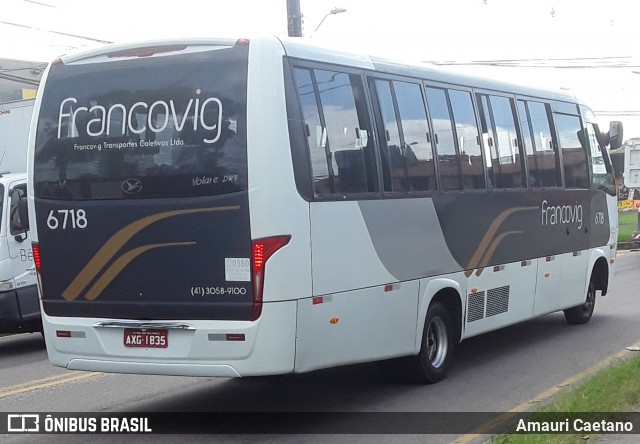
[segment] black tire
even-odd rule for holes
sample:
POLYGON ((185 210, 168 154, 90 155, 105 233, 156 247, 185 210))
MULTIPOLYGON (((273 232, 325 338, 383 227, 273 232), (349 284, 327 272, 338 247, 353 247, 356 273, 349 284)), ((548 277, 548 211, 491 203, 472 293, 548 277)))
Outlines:
POLYGON ((452 362, 455 342, 453 325, 449 311, 443 304, 436 302, 429 307, 426 315, 421 347, 419 354, 410 358, 408 363, 411 374, 407 375, 415 382, 431 384, 443 380, 447 375, 452 362))
POLYGON ((586 324, 591 318, 594 311, 596 299, 596 292, 595 287, 592 282, 590 282, 588 288, 585 302, 581 305, 564 310, 565 319, 570 325, 586 324))

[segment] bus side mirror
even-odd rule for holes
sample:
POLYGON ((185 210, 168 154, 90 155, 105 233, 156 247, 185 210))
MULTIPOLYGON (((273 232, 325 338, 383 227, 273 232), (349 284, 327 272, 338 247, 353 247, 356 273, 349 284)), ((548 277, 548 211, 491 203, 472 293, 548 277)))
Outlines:
POLYGON ((610 149, 616 149, 621 147, 623 142, 623 127, 622 122, 618 121, 611 121, 610 124, 610 128, 608 133, 609 145, 610 149))

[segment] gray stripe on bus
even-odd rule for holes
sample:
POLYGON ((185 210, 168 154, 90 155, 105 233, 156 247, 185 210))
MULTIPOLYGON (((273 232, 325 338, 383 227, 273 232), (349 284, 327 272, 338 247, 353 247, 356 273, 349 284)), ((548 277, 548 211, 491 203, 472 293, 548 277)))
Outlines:
POLYGON ((358 202, 364 220, 375 249, 381 262, 394 277, 400 281, 409 280, 461 271, 463 267, 455 261, 445 241, 432 199, 397 199, 395 200, 371 200, 358 202), (425 226, 434 228, 425 230, 425 226))

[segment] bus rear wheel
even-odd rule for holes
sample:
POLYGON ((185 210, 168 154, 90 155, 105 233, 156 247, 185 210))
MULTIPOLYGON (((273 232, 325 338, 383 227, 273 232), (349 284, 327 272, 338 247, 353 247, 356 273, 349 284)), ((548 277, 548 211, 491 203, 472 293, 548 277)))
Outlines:
POLYGON ((434 302, 429 308, 426 315, 421 347, 419 354, 411 358, 412 375, 412 379, 420 383, 435 383, 440 381, 446 377, 453 358, 454 341, 453 326, 450 313, 444 305, 438 302, 434 302))
POLYGON ((587 323, 591 318, 594 312, 596 297, 596 289, 592 282, 590 281, 585 302, 581 305, 564 310, 565 319, 570 324, 575 325, 587 323))

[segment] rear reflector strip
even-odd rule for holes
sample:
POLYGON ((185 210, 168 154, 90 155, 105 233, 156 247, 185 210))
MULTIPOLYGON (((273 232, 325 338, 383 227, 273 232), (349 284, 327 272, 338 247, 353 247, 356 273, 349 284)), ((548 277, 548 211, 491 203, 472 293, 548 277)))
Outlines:
POLYGON ((242 342, 246 340, 245 334, 241 333, 230 333, 226 334, 208 334, 208 341, 223 341, 238 342, 242 342))
POLYGON ((56 337, 61 338, 86 338, 86 333, 83 331, 76 331, 60 330, 56 330, 56 337))
POLYGON ((226 340, 229 341, 245 341, 245 334, 226 334, 226 340))

